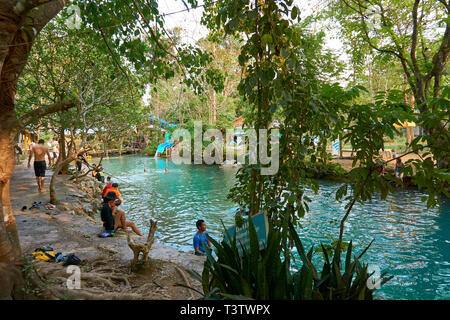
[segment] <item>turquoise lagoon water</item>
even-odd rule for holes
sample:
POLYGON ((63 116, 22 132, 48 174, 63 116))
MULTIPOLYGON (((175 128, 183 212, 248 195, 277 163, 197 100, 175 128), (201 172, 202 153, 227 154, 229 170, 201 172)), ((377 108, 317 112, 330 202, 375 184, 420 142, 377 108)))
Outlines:
MULTIPOLYGON (((375 197, 371 204, 355 206, 345 225, 344 240, 352 239, 357 253, 375 239, 363 262, 378 267, 382 272, 386 271, 395 277, 376 292, 377 299, 450 299, 450 202, 447 198, 439 208, 429 209, 421 202, 422 193, 411 190, 398 190, 385 201, 375 197)), ((196 231, 195 222, 199 219, 206 220, 208 232, 217 239, 221 239, 223 228, 221 222, 228 226, 233 224, 236 205, 227 198, 228 191, 233 185, 236 170, 200 165, 176 165, 167 160, 140 156, 124 156, 102 161, 106 172, 114 176, 125 201, 123 206, 127 213, 127 219, 134 221, 146 233, 148 229, 150 217, 158 221, 156 237, 158 241, 187 251, 192 249, 192 238, 196 231), (169 172, 163 171, 167 165, 169 172)), ((299 232, 306 247, 330 242, 329 234, 337 238, 339 231, 339 222, 343 215, 345 203, 337 203, 334 196, 339 184, 321 180, 319 194, 310 194, 311 201, 309 213, 301 221, 303 228, 299 232)), ((318 264, 321 258, 316 252, 315 259, 318 264)))

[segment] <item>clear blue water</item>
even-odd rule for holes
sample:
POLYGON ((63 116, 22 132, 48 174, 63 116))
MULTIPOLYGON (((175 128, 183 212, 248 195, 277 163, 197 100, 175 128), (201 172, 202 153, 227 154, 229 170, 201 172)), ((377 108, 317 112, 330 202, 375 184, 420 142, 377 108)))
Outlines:
MULTIPOLYGON (((345 225, 344 239, 348 241, 352 238, 356 253, 361 252, 372 239, 376 239, 365 256, 364 262, 379 267, 382 272, 386 271, 395 277, 375 293, 378 299, 450 299, 450 203, 447 198, 439 208, 428 209, 421 201, 422 193, 414 190, 398 190, 383 202, 375 196, 372 203, 355 206, 345 225)), ((205 219, 209 234, 217 239, 222 239, 222 220, 226 226, 233 224, 236 205, 226 198, 228 190, 234 184, 235 169, 223 169, 213 166, 191 165, 175 165, 169 161, 139 156, 125 156, 102 161, 105 171, 115 176, 124 199, 124 208, 127 213, 127 219, 134 221, 143 231, 147 233, 150 218, 156 219, 158 223, 157 240, 161 242, 187 251, 192 249, 192 238, 196 231, 195 222, 199 219, 205 219), (167 164, 169 172, 164 171, 167 164)), ((336 183, 321 181, 319 194, 309 194, 311 199, 310 210, 302 220, 303 229, 298 230, 307 249, 313 244, 330 243, 330 234, 337 238, 339 231, 339 222, 345 212, 345 203, 340 203, 335 200, 335 192, 340 185, 336 183)), ((321 259, 317 252, 314 257, 317 264, 321 259)))

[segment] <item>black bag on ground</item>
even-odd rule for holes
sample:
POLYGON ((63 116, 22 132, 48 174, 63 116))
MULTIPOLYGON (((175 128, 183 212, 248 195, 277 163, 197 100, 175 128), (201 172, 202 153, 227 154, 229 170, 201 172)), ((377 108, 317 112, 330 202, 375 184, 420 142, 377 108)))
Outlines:
POLYGON ((72 253, 71 253, 67 255, 67 259, 66 260, 63 264, 63 266, 70 265, 77 265, 81 263, 81 260, 72 253))

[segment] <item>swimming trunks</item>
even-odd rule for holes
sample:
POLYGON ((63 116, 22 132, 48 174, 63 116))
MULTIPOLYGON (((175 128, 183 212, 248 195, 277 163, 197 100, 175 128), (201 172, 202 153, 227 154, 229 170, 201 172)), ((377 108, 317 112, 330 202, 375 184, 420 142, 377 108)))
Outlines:
POLYGON ((44 161, 34 161, 34 166, 35 176, 38 177, 45 177, 46 166, 46 162, 44 161))

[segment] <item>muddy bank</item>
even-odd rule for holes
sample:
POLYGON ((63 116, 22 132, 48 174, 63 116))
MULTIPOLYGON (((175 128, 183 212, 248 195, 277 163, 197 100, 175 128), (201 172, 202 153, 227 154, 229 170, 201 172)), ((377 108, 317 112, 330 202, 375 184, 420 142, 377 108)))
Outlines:
MULTIPOLYGON (((132 274, 129 267, 133 254, 127 244, 126 233, 120 230, 113 238, 101 238, 97 236, 103 229, 98 210, 100 206, 99 199, 103 184, 87 176, 77 185, 67 176, 58 175, 55 186, 58 202, 55 209, 44 209, 49 200, 49 192, 42 193, 38 192, 32 169, 21 166, 16 166, 11 182, 11 201, 17 223, 23 254, 28 257, 36 248, 46 245, 53 247, 56 252, 73 253, 83 261, 85 277, 89 278, 92 272, 99 279, 111 277, 118 279, 117 274, 127 277, 127 281, 98 280, 90 290, 99 289, 96 298, 112 299, 126 297, 125 294, 133 294, 127 298, 160 299, 184 299, 193 298, 191 291, 180 287, 175 287, 175 283, 189 284, 199 289, 201 285, 190 277, 186 270, 192 269, 202 273, 204 258, 155 242, 149 254, 153 267, 151 272, 141 275, 132 274), (101 291, 106 290, 122 292, 122 296, 100 296, 101 291), (33 202, 42 202, 41 208, 29 210, 33 202), (118 288, 95 287, 99 283, 115 285, 118 288), (100 276, 96 269, 105 270, 105 265, 112 269, 100 276), (147 289, 142 292, 138 290, 145 284, 147 289), (25 205, 27 210, 21 210, 25 205)), ((64 276, 65 268, 60 264, 34 260, 42 276, 56 279, 58 290, 64 287, 64 276)), ((45 187, 47 191, 52 172, 48 170, 45 187)), ((146 238, 133 235, 135 241, 144 242, 146 238)), ((82 295, 74 298, 91 298, 82 295)))

